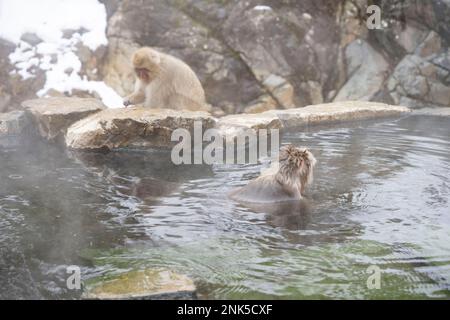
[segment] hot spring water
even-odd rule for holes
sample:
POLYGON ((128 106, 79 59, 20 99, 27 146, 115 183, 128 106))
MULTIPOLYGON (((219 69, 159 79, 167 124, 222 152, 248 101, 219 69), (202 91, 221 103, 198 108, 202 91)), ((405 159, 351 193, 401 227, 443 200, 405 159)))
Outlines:
POLYGON ((0 298, 79 298, 80 292, 66 289, 66 266, 80 265, 83 280, 104 274, 133 269, 163 267, 189 275, 197 283, 199 298, 450 298, 450 122, 449 118, 419 117, 411 116, 402 119, 318 127, 284 134, 282 142, 309 147, 318 160, 313 186, 307 192, 307 200, 296 205, 246 207, 227 199, 226 193, 258 176, 266 162, 255 165, 174 166, 170 161, 170 152, 154 151, 74 154, 42 143, 25 143, 15 147, 0 148, 0 298), (367 288, 368 269, 373 264, 381 270, 381 289, 367 288))

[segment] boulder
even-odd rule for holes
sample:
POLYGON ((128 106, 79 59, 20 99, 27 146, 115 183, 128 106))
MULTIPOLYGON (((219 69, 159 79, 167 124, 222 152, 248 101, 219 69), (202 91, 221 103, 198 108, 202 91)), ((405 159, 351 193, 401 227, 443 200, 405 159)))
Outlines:
POLYGON ((406 55, 398 64, 387 82, 387 88, 395 103, 405 105, 412 108, 419 108, 435 106, 450 106, 450 86, 447 80, 449 76, 447 54, 434 55, 431 59, 422 58, 416 55, 406 55))
POLYGON ((196 288, 192 280, 184 275, 178 274, 172 271, 155 269, 146 269, 144 270, 138 270, 127 272, 114 276, 104 276, 91 279, 86 282, 84 291, 82 297, 84 299, 140 299, 144 300, 161 299, 196 299, 196 288))
POLYGON ((34 33, 29 32, 25 32, 21 37, 21 40, 24 41, 33 46, 35 46, 43 41, 41 38, 34 33))
POLYGON ((429 93, 430 101, 437 104, 450 107, 450 86, 447 86, 442 83, 435 81, 429 81, 429 93))
POLYGON ((200 122, 203 130, 213 127, 216 120, 206 112, 177 111, 168 109, 151 109, 134 107, 136 108, 118 109, 107 109, 79 121, 68 128, 66 138, 66 144, 70 149, 85 150, 109 150, 126 147, 131 148, 166 147, 176 144, 171 141, 171 135, 174 130, 180 128, 188 129, 192 134, 194 127, 194 122, 200 122))
POLYGON ((30 120, 26 115, 24 111, 15 110, 7 113, 0 113, 0 148, 15 148, 21 146, 23 146, 24 138, 28 139, 28 133, 32 133, 33 128, 30 124, 30 120))
POLYGON ((106 107, 98 100, 90 98, 69 98, 55 97, 53 98, 46 98, 23 101, 22 106, 30 117, 38 129, 39 134, 47 140, 52 141, 63 138, 68 127, 79 120, 104 109, 106 107))
POLYGON ((377 92, 381 90, 383 86, 385 78, 389 69, 389 65, 385 58, 373 48, 367 41, 356 40, 348 45, 345 51, 345 57, 347 68, 348 79, 344 86, 340 89, 333 101, 360 100, 371 100, 377 92))
POLYGON ((252 103, 244 109, 245 113, 258 113, 270 110, 276 109, 281 106, 286 109, 294 107, 294 89, 292 85, 283 78, 273 74, 266 78, 262 84, 268 93, 263 95, 258 98, 256 102, 252 103))
POLYGON ((29 119, 27 117, 24 111, 20 111, 16 110, 17 111, 13 111, 6 113, 0 113, 0 138, 15 136, 19 136, 24 135, 27 131, 30 125, 29 119))
POLYGON ((406 51, 408 53, 413 53, 416 49, 425 39, 426 35, 426 31, 421 29, 416 26, 408 24, 398 33, 397 41, 406 51))
POLYGON ((441 49, 441 40, 439 36, 436 32, 432 31, 431 31, 424 41, 420 44, 416 50, 416 54, 421 57, 425 57, 438 53, 441 49))

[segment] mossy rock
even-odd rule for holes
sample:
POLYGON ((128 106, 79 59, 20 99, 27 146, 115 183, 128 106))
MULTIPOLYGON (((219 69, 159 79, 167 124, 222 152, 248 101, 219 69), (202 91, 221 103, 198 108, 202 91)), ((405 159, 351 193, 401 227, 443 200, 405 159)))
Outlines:
POLYGON ((196 299, 196 289, 192 280, 184 275, 178 274, 170 270, 154 269, 146 269, 144 270, 135 270, 114 275, 109 275, 93 278, 89 280, 85 283, 85 288, 82 297, 84 299, 100 299, 104 300, 115 299, 143 299, 147 300, 156 299, 196 299))

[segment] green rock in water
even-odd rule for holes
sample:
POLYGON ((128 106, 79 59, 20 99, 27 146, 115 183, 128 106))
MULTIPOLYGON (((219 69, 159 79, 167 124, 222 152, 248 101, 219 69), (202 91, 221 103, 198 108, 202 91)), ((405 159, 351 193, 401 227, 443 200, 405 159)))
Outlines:
POLYGON ((186 276, 168 270, 154 269, 146 269, 144 270, 136 270, 112 276, 111 275, 94 278, 90 280, 86 283, 84 292, 82 296, 83 299, 196 299, 196 289, 192 280, 186 276))

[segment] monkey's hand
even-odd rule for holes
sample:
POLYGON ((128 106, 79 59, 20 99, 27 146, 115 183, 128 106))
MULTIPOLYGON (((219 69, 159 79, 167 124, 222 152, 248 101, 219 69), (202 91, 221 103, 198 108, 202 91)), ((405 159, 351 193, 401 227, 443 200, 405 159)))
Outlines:
POLYGON ((145 101, 145 93, 141 92, 142 91, 137 91, 126 97, 125 97, 123 102, 124 106, 135 105, 142 103, 145 101))
POLYGON ((127 98, 123 100, 123 104, 126 108, 127 107, 132 104, 128 98, 127 98))

